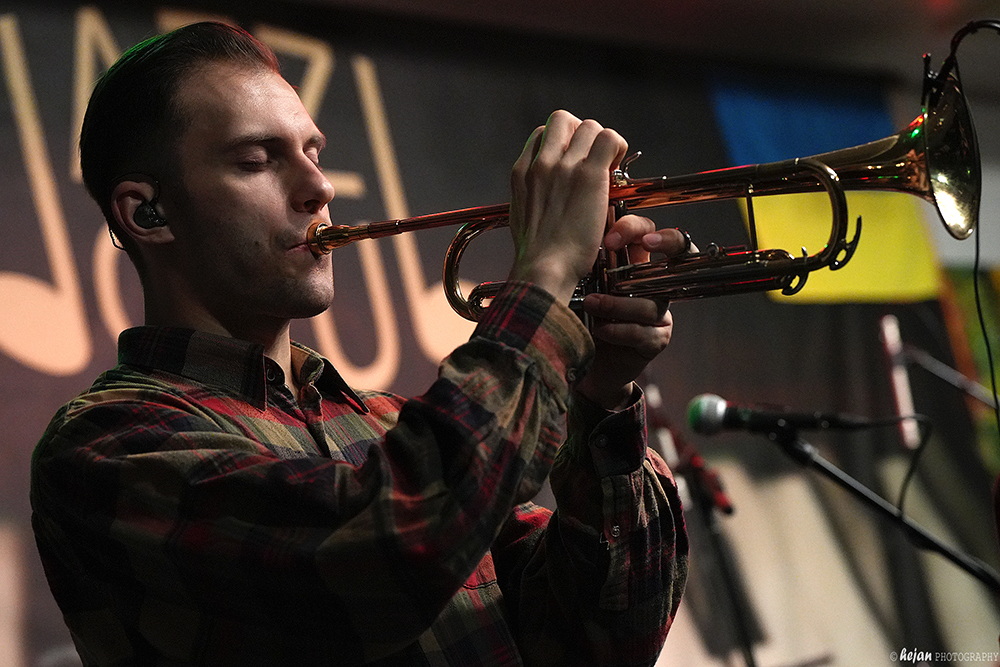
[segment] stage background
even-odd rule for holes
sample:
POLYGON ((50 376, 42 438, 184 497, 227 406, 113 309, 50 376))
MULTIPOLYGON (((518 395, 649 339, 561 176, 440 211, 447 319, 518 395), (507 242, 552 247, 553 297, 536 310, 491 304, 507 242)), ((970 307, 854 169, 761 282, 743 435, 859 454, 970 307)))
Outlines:
MULTIPOLYGON (((272 45, 329 142, 323 164, 338 191, 331 213, 340 222, 382 219, 507 201, 508 172, 528 133, 556 107, 614 126, 644 155, 630 168, 635 177, 680 174, 750 162, 811 154, 882 138, 917 115, 920 97, 906 83, 879 74, 740 61, 615 42, 482 28, 323 6, 275 3, 93 4, 36 0, 0 3, 0 44, 4 81, 0 89, 0 423, 0 664, 13 667, 79 665, 45 583, 30 534, 27 478, 31 449, 54 411, 115 361, 116 334, 142 318, 137 282, 125 257, 112 247, 99 212, 80 184, 75 141, 91 83, 124 48, 146 37, 197 18, 216 17, 239 23, 272 45)), ((863 210, 865 227, 858 256, 838 275, 815 275, 795 298, 752 295, 673 304, 675 339, 644 380, 663 397, 659 418, 673 426, 673 439, 704 454, 725 485, 736 514, 707 521, 693 501, 687 511, 694 542, 692 586, 660 662, 665 665, 741 664, 734 617, 747 622, 759 664, 769 665, 891 665, 891 651, 996 651, 1000 623, 995 596, 940 557, 923 555, 844 493, 786 459, 770 442, 751 434, 695 437, 683 423, 687 401, 705 391, 736 401, 882 417, 896 410, 880 333, 884 315, 896 316, 904 341, 984 383, 984 350, 971 305, 972 242, 943 241, 930 207, 902 194, 851 201, 853 216, 863 210), (742 607, 737 614, 721 583, 720 561, 735 568, 742 607), (709 527, 718 521, 723 549, 712 547, 709 527)), ((355 245, 336 252, 337 302, 330 313, 295 326, 296 337, 332 358, 350 383, 415 395, 430 384, 439 361, 472 330, 445 305, 439 278, 450 229, 355 245)), ((990 496, 998 467, 998 435, 988 410, 919 367, 909 367, 915 408, 933 419, 934 430, 906 504, 909 512, 938 536, 997 567, 998 559, 990 496)), ((911 455, 895 428, 857 435, 814 435, 824 455, 893 500, 911 455)), ((981 113, 970 90, 985 155, 983 295, 994 342, 997 328, 996 269, 998 108, 988 96, 981 113)), ((742 208, 727 202, 656 211, 658 225, 689 229, 698 245, 746 243, 742 208)), ((504 231, 470 248, 463 273, 468 280, 502 279, 511 254, 504 231)), ((767 233, 776 238, 813 217, 811 202, 778 205, 767 233)))

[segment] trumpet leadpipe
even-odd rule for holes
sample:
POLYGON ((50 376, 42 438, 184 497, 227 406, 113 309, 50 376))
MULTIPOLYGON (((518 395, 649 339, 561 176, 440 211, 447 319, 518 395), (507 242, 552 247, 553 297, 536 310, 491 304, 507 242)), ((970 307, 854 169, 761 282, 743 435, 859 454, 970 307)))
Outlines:
POLYGON ((504 223, 508 216, 509 204, 499 204, 424 215, 409 218, 374 222, 357 225, 331 225, 319 220, 312 223, 307 233, 307 243, 315 255, 327 254, 338 248, 360 240, 381 238, 408 232, 464 224, 475 221, 493 221, 498 225, 504 223))

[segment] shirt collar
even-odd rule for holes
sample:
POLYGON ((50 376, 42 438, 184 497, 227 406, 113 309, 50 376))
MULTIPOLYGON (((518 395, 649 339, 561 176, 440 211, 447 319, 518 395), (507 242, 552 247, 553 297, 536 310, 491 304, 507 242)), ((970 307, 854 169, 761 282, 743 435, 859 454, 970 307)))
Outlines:
MULTIPOLYGON (((150 326, 140 326, 123 331, 119 337, 118 360, 120 364, 167 372, 187 378, 196 382, 218 388, 244 400, 261 410, 266 409, 266 359, 262 345, 233 338, 186 329, 150 326)), ((329 361, 307 347, 296 343, 292 343, 293 364, 302 384, 313 382, 324 393, 342 395, 360 411, 368 413, 368 409, 329 361)))

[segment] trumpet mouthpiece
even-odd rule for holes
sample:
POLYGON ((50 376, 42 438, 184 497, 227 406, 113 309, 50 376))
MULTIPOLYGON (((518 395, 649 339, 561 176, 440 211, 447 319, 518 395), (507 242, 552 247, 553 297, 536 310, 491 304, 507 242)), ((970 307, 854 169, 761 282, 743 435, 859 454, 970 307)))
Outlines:
POLYGON ((308 229, 306 235, 306 242, 310 249, 317 257, 323 254, 328 254, 333 247, 327 248, 323 242, 320 233, 330 226, 321 220, 314 220, 308 229))
POLYGON ((328 254, 335 249, 367 237, 364 226, 331 225, 321 220, 315 220, 308 229, 306 241, 308 246, 317 257, 324 254, 328 254))

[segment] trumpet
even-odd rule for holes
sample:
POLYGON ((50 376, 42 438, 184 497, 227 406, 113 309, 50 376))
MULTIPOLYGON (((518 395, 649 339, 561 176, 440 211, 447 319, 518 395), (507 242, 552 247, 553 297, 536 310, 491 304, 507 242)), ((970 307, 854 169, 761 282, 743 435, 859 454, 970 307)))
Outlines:
MULTIPOLYGON (((672 258, 633 264, 600 248, 593 271, 579 283, 570 306, 579 306, 585 295, 593 292, 676 301, 776 289, 791 295, 801 290, 810 272, 823 268, 840 269, 851 259, 860 237, 862 219, 858 218, 854 235, 849 240, 846 190, 879 190, 909 193, 932 203, 950 235, 965 240, 977 226, 981 184, 979 154, 972 120, 957 74, 949 73, 950 65, 935 77, 925 62, 925 87, 922 113, 897 134, 866 144, 811 156, 684 175, 633 179, 627 172, 629 160, 611 174, 610 203, 618 216, 628 211, 710 200, 746 199, 751 246, 721 247, 711 243, 702 251, 672 258), (752 197, 826 191, 831 206, 831 232, 825 248, 811 255, 794 256, 782 249, 757 249, 752 197)), ((307 232, 308 245, 318 256, 358 240, 379 238, 407 232, 462 224, 444 257, 444 286, 450 305, 464 318, 478 322, 489 300, 499 292, 502 282, 481 283, 464 298, 457 274, 464 249, 481 232, 509 224, 509 203, 351 226, 314 223, 307 232)))

